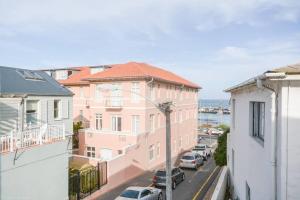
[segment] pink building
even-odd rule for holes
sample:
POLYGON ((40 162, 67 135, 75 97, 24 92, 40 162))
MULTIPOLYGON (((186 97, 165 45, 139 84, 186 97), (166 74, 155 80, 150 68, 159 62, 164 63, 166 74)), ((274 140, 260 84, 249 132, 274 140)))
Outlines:
MULTIPOLYGON (((109 177, 119 173, 126 168, 135 171, 142 171, 150 169, 165 162, 165 119, 163 114, 154 105, 171 100, 174 104, 171 119, 172 155, 174 157, 183 151, 189 149, 195 145, 197 136, 198 108, 198 94, 199 86, 168 71, 142 63, 131 62, 124 64, 119 64, 107 66, 89 67, 84 67, 69 69, 62 69, 56 77, 64 77, 59 81, 66 86, 75 94, 73 98, 73 110, 75 120, 80 120, 85 122, 85 128, 80 134, 80 147, 79 151, 81 155, 108 160, 109 168, 109 177)), ((129 175, 125 173, 123 179, 129 175)))

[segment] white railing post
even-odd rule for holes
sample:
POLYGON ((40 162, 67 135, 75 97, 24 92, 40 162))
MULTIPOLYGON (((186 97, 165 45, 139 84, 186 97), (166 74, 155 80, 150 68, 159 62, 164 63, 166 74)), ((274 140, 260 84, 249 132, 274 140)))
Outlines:
POLYGON ((39 138, 38 138, 39 140, 39 144, 42 145, 42 133, 43 135, 42 130, 43 132, 42 127, 40 127, 39 130, 39 138))
POLYGON ((10 134, 10 152, 13 152, 13 131, 11 131, 10 134))
POLYGON ((63 131, 62 129, 63 133, 62 132, 63 136, 62 134, 63 139, 65 139, 65 123, 63 123, 63 128, 62 126, 63 131))

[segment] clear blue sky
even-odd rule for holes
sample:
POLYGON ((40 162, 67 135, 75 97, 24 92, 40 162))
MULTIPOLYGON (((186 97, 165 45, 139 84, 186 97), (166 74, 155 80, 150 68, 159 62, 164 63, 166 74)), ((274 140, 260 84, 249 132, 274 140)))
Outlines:
POLYGON ((100 0, 53 0, 49 1, 31 0, 21 1, 9 0, 0 0, 0 65, 35 69, 47 67, 54 67, 122 63, 130 61, 139 61, 163 67, 203 86, 201 93, 201 98, 225 98, 229 96, 221 91, 226 88, 267 70, 278 66, 300 62, 300 0, 294 0, 168 0, 112 0, 108 1, 100 0))

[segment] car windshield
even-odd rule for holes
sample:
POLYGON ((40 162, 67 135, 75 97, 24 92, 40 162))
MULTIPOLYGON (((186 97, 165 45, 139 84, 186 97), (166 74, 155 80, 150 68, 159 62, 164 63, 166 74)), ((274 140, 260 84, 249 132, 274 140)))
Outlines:
POLYGON ((194 157, 192 156, 183 156, 182 159, 185 160, 194 160, 194 157))
POLYGON ((197 146, 193 149, 200 150, 205 150, 205 146, 197 146))
POLYGON ((164 171, 157 171, 156 174, 156 176, 166 176, 166 172, 164 171))
POLYGON ((139 191, 131 190, 126 190, 122 192, 120 196, 121 197, 129 198, 134 199, 138 199, 139 193, 139 191))

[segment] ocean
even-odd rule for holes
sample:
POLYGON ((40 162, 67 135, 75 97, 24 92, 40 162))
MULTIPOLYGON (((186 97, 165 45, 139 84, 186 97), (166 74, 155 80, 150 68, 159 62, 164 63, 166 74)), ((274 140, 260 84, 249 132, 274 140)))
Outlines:
MULTIPOLYGON (((205 113, 199 113, 198 119, 199 125, 203 124, 207 124, 216 125, 223 124, 230 125, 231 117, 230 115, 217 114, 205 113)), ((229 102, 229 100, 219 99, 201 99, 200 101, 199 99, 199 104, 200 108, 203 107, 215 107, 228 108, 230 107, 229 102)))

